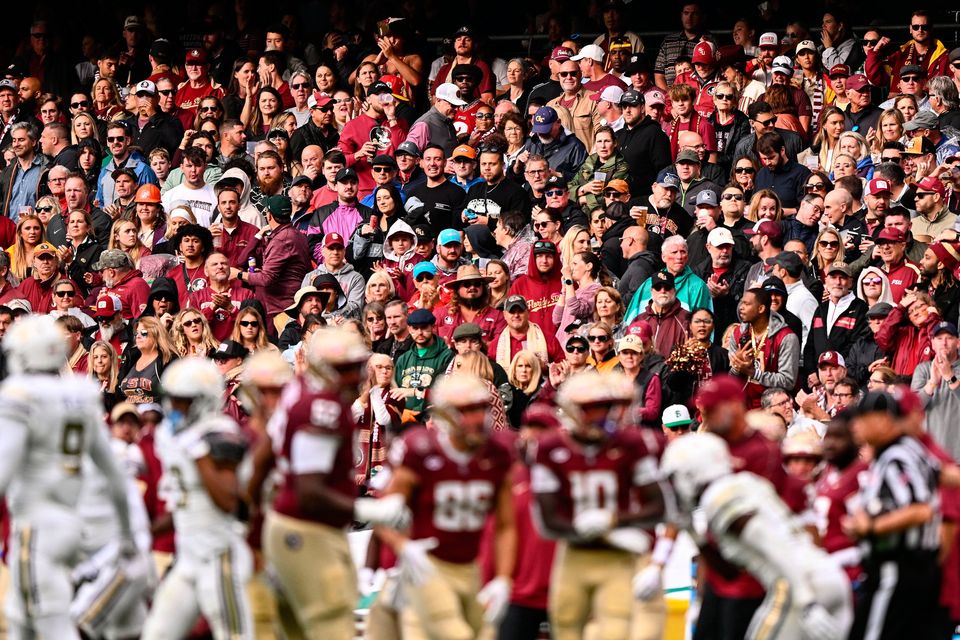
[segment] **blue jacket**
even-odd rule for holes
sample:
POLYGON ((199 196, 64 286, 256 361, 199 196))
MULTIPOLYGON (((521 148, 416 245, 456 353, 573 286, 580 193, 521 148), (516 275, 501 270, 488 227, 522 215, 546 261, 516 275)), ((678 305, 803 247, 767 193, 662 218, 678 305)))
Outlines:
POLYGON ((524 145, 522 150, 543 156, 547 161, 551 169, 558 171, 562 174, 565 180, 571 180, 577 173, 587 159, 587 151, 581 141, 575 136, 561 131, 557 138, 551 142, 546 144, 540 141, 539 136, 531 136, 524 145))
MULTIPOLYGON (((112 158, 104 164, 99 175, 96 200, 100 207, 111 205, 115 200, 113 172, 119 168, 112 158)), ((133 151, 121 166, 133 169, 138 179, 138 187, 147 183, 159 186, 159 180, 144 156, 137 151, 133 151)))

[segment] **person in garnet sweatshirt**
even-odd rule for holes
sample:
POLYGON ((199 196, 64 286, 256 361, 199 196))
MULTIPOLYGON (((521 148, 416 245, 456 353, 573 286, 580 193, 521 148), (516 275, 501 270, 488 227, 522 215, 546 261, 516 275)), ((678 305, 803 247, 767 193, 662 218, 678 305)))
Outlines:
POLYGON ((547 336, 555 333, 557 328, 552 319, 553 309, 559 299, 562 286, 561 279, 561 263, 558 249, 554 243, 541 240, 533 244, 529 256, 527 273, 515 279, 510 289, 509 295, 521 295, 526 299, 530 314, 529 322, 537 324, 547 336))

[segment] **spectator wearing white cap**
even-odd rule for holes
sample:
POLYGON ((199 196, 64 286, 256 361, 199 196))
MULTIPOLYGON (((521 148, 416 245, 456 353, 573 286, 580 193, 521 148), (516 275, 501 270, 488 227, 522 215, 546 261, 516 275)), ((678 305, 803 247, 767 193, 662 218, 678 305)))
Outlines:
POLYGON ((584 81, 583 87, 589 91, 594 92, 600 91, 609 86, 617 86, 624 90, 628 87, 619 77, 605 71, 604 64, 605 52, 601 47, 595 44, 588 44, 582 48, 578 54, 569 59, 578 63, 584 81))
MULTIPOLYGON (((706 282, 712 300, 716 326, 722 329, 738 321, 737 308, 743 294, 747 287, 747 274, 750 268, 750 263, 738 257, 734 251, 735 241, 732 233, 727 227, 717 226, 706 235, 706 250, 709 256, 694 265, 694 273, 706 282)), ((704 192, 701 196, 712 192, 704 192)))
POLYGON ((611 85, 606 87, 602 90, 591 95, 591 100, 597 102, 601 125, 610 127, 615 132, 620 130, 624 126, 624 122, 621 109, 619 104, 624 92, 624 90, 617 86, 611 85))
POLYGON ((663 432, 668 442, 672 441, 678 437, 690 431, 693 422, 690 416, 689 411, 685 405, 676 404, 668 407, 663 411, 662 418, 662 426, 663 432))
POLYGON ((133 145, 145 150, 152 150, 159 147, 164 148, 172 156, 178 147, 183 136, 183 126, 179 119, 159 109, 157 88, 154 82, 147 80, 143 80, 136 85, 134 90, 136 97, 137 113, 125 120, 131 133, 133 145))
POLYGON ((753 80, 763 83, 764 86, 769 86, 772 79, 772 65, 774 58, 780 53, 780 44, 778 35, 774 32, 766 32, 760 35, 758 42, 758 47, 759 53, 753 64, 752 72, 748 67, 748 72, 751 76, 753 80))

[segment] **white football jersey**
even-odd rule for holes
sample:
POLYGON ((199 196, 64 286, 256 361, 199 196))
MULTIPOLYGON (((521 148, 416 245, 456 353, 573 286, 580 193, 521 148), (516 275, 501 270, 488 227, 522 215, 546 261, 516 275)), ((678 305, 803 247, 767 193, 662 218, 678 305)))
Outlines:
POLYGON ((2 475, 11 479, 6 492, 11 513, 14 517, 25 516, 52 508, 73 514, 79 501, 83 484, 84 459, 96 446, 100 452, 109 451, 103 417, 104 412, 99 387, 89 378, 72 375, 57 376, 32 374, 10 376, 0 388, 0 424, 5 430, 24 429, 28 430, 24 457, 19 460, 1 460, 0 465, 14 465, 3 470, 2 475))
POLYGON ((173 514, 178 555, 188 555, 199 560, 209 559, 213 554, 226 550, 239 539, 243 538, 243 528, 234 514, 226 513, 216 506, 203 483, 195 461, 209 454, 210 448, 207 439, 219 433, 235 437, 239 434, 239 427, 231 418, 220 415, 205 418, 174 434, 166 421, 156 431, 156 450, 163 466, 163 472, 158 489, 159 494, 173 514))

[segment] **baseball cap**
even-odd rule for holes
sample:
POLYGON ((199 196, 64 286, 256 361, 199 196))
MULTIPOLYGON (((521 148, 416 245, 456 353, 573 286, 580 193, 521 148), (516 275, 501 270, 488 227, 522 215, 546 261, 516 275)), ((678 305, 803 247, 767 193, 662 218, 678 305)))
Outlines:
POLYGON ((520 295, 512 295, 505 300, 503 310, 508 311, 519 306, 524 311, 528 310, 528 305, 526 299, 520 295))
POLYGON ((669 429, 675 429, 689 426, 692 422, 689 412, 686 406, 679 404, 669 406, 665 409, 662 415, 662 424, 669 429))
POLYGON ((135 95, 138 95, 142 93, 145 93, 149 95, 156 95, 157 90, 155 83, 147 79, 148 80, 143 80, 136 85, 135 91, 135 95))
POLYGON ((798 55, 804 51, 811 51, 815 53, 818 51, 815 45, 812 40, 802 40, 796 47, 796 54, 798 55))
POLYGON ((556 255, 557 251, 556 246, 553 242, 546 240, 539 240, 534 243, 533 250, 533 254, 547 254, 556 255))
MULTIPOLYGON (((464 323, 459 326, 453 331, 452 338, 454 341, 463 339, 474 338, 478 339, 482 338, 482 331, 480 326, 475 323, 464 323)), ((410 324, 409 319, 407 324, 410 324)))
POLYGON ((552 129, 553 125, 558 119, 558 114, 554 108, 547 106, 543 106, 537 110, 533 118, 532 132, 536 134, 549 133, 552 129))
POLYGON ((786 56, 778 56, 773 61, 771 67, 773 73, 782 73, 788 75, 793 75, 793 65, 791 59, 786 56))
POLYGON ((844 358, 841 354, 835 351, 826 351, 819 356, 818 361, 818 368, 827 365, 843 367, 846 366, 844 358))
POLYGON ((380 80, 376 80, 366 91, 366 95, 392 94, 392 87, 388 84, 380 80))
POLYGON ((326 234, 323 239, 323 245, 325 248, 329 248, 333 246, 345 247, 344 237, 340 234, 335 232, 331 232, 326 234))
POLYGON ((590 97, 592 101, 607 101, 615 104, 619 104, 624 92, 625 91, 618 86, 614 85, 609 85, 601 91, 593 93, 590 97))
POLYGON ((264 208, 272 214, 280 218, 289 219, 292 214, 292 205, 289 197, 280 195, 275 195, 264 200, 264 208))
POLYGON ((308 184, 312 186, 312 180, 307 175, 302 174, 293 178, 290 185, 291 187, 295 187, 301 184, 308 184))
POLYGON ((438 244, 442 246, 455 243, 462 243, 462 240, 459 231, 449 228, 441 231, 438 236, 438 244))
POLYGON ((668 173, 663 174, 657 184, 663 188, 680 189, 680 179, 676 174, 668 173))
POLYGON ((639 336, 632 334, 628 334, 616 342, 616 351, 619 353, 623 351, 632 351, 636 353, 643 353, 643 341, 639 336))
POLYGON ((960 262, 960 254, 956 244, 944 241, 930 244, 928 247, 935 255, 939 262, 943 263, 945 268, 951 270, 955 268, 960 262))
POLYGON ((949 62, 954 62, 960 59, 960 48, 956 48, 951 50, 949 54, 949 62))
POLYGON ((679 164, 681 163, 688 162, 697 164, 701 164, 701 160, 697 152, 689 149, 686 149, 679 152, 677 156, 675 164, 679 164))
POLYGON ((621 179, 614 179, 607 183, 605 189, 612 189, 616 191, 621 194, 630 194, 629 187, 627 182, 621 179))
POLYGON ((829 69, 828 76, 832 78, 840 76, 845 77, 850 77, 850 67, 845 64, 836 64, 829 69))
POLYGON ((206 64, 207 60, 207 55, 205 50, 201 49, 192 49, 187 52, 185 59, 185 63, 206 64))
POLYGON ((465 157, 474 160, 477 158, 476 151, 472 146, 465 144, 461 144, 454 149, 451 155, 451 158, 461 158, 465 157))
POLYGON ((717 247, 735 244, 731 231, 724 227, 716 227, 708 233, 707 244, 717 247))
POLYGON ((947 321, 942 321, 931 327, 929 334, 931 338, 935 337, 941 333, 946 332, 955 337, 960 337, 960 334, 956 325, 947 321))
POLYGON ((227 360, 235 358, 245 358, 249 355, 250 351, 238 342, 233 340, 225 340, 219 344, 217 348, 210 354, 211 359, 218 360, 227 360))
POLYGON ((17 84, 13 81, 8 79, 0 80, 0 91, 9 90, 14 92, 18 92, 18 88, 17 84))
POLYGON ((630 58, 628 63, 624 71, 624 76, 628 77, 645 72, 649 73, 651 70, 651 66, 647 56, 642 53, 634 53, 630 58))
POLYGON ((910 155, 923 155, 935 153, 936 149, 935 145, 930 140, 923 136, 918 135, 911 138, 909 142, 905 145, 903 153, 910 155))
POLYGON ((560 62, 565 62, 571 58, 574 54, 570 48, 562 46, 557 46, 551 51, 550 60, 560 62))
POLYGON ((763 219, 759 221, 752 227, 745 227, 743 230, 744 235, 748 236, 759 235, 765 235, 769 237, 781 239, 783 234, 780 224, 776 221, 763 219))
POLYGON ((894 308, 892 304, 885 302, 877 302, 867 310, 866 317, 869 319, 886 318, 894 308))
POLYGON ((392 156, 385 154, 380 154, 375 156, 371 162, 371 166, 386 166, 397 170, 397 165, 395 160, 392 156))
POLYGON ((417 145, 413 142, 408 140, 399 144, 395 152, 395 155, 408 155, 417 158, 421 158, 422 156, 421 152, 417 145))
POLYGON ((114 294, 108 294, 98 298, 96 306, 95 317, 99 318, 110 317, 122 311, 122 303, 120 297, 114 294))
POLYGON ((436 265, 429 261, 423 261, 415 265, 412 271, 412 275, 415 281, 422 274, 436 275, 438 272, 436 265))
POLYGON ((913 119, 903 125, 904 131, 909 132, 915 131, 919 129, 939 129, 939 121, 937 115, 928 110, 921 110, 916 113, 913 119))
POLYGON ((665 95, 660 89, 651 89, 644 93, 644 100, 647 105, 655 106, 656 105, 665 105, 665 95))
POLYGON ((660 288, 670 290, 675 288, 675 279, 673 275, 666 271, 658 271, 651 276, 652 283, 651 284, 651 289, 655 289, 660 288))
POLYGON ((436 239, 429 224, 422 224, 424 223, 413 226, 415 238, 416 237, 418 244, 432 243, 436 239))
POLYGON ((705 381, 700 387, 695 397, 695 405, 702 411, 708 411, 720 404, 726 402, 737 402, 741 403, 745 402, 744 386, 743 382, 727 374, 719 374, 705 381))
POLYGON ((859 73, 849 76, 845 84, 846 90, 862 91, 870 85, 865 75, 859 73))
MULTIPOLYGON (((97 262, 90 268, 95 271, 101 271, 107 268, 133 268, 133 263, 129 255, 119 249, 109 249, 102 252, 97 262)), ((40 247, 38 246, 34 253, 36 254, 40 247)))
POLYGON ((323 108, 333 100, 333 98, 318 91, 313 91, 306 101, 309 108, 323 108))
POLYGON ((877 244, 881 244, 887 242, 893 243, 906 242, 906 234, 900 229, 892 227, 886 227, 879 232, 877 239, 877 244))
POLYGON ((702 206, 713 207, 718 207, 719 203, 717 198, 717 194, 712 190, 708 189, 700 192, 696 195, 695 206, 698 207, 702 206))
POLYGON ((634 89, 629 89, 624 92, 620 100, 620 106, 643 106, 645 101, 644 94, 634 89))
POLYGON ((762 48, 765 47, 777 47, 779 44, 779 38, 775 32, 764 32, 760 37, 758 42, 758 46, 762 48))
POLYGON ((945 186, 941 180, 932 176, 928 176, 916 183, 916 192, 937 192, 941 197, 945 197, 945 186))
POLYGON ((467 104, 461 97, 459 89, 454 83, 443 83, 437 87, 435 94, 436 99, 440 100, 444 100, 454 106, 463 106, 467 104))
POLYGON ((766 259, 765 263, 771 266, 776 265, 786 270, 791 277, 797 277, 802 273, 803 265, 799 256, 794 251, 783 251, 777 255, 766 259))
POLYGON ((788 295, 784 282, 781 278, 774 276, 769 276, 761 283, 761 288, 767 291, 778 293, 782 295, 788 295))
POLYGON ((827 271, 827 275, 830 275, 834 273, 842 273, 848 277, 852 277, 852 271, 850 267, 846 262, 839 261, 833 263, 828 267, 827 271))
POLYGON ((463 25, 454 32, 454 37, 461 36, 465 36, 474 37, 475 33, 474 29, 468 25, 463 25))
POLYGON ((47 242, 42 242, 34 248, 33 256, 48 255, 56 256, 57 254, 56 248, 51 243, 47 242))
POLYGON ((692 56, 692 64, 716 64, 716 52, 714 46, 708 41, 700 41, 695 47, 692 56))
POLYGON ((358 177, 355 171, 351 168, 347 167, 342 167, 337 173, 335 177, 335 182, 358 181, 358 177))
POLYGON ((604 52, 602 48, 595 44, 588 44, 581 49, 579 54, 570 57, 570 60, 577 61, 589 58, 597 62, 602 62, 604 58, 604 52))
POLYGON ((918 75, 924 77, 928 75, 926 69, 919 65, 913 64, 907 64, 902 67, 899 71, 898 76, 902 77, 906 75, 918 75))
POLYGON ((891 394, 881 391, 869 391, 862 398, 858 404, 850 409, 851 418, 871 413, 887 413, 895 417, 903 417, 904 413, 899 403, 891 394))
POLYGON ((567 188, 568 184, 565 178, 561 175, 554 175, 547 179, 545 186, 545 190, 554 187, 558 187, 563 189, 567 188))
POLYGON ((123 29, 132 31, 141 27, 141 23, 139 17, 135 15, 131 15, 126 17, 124 22, 123 29))
POLYGON ((638 336, 643 341, 648 341, 652 339, 653 335, 653 331, 650 324, 644 320, 636 319, 627 327, 626 334, 638 336))
POLYGON ((424 309, 416 309, 409 314, 407 320, 408 325, 415 326, 435 325, 436 319, 434 315, 430 310, 424 309))
POLYGON ((873 178, 868 182, 866 192, 869 195, 876 195, 880 193, 891 193, 891 188, 889 183, 886 179, 880 178, 873 178))
POLYGON ((110 413, 110 422, 115 423, 123 417, 127 415, 134 415, 139 423, 140 418, 140 414, 138 411, 138 406, 132 403, 126 402, 121 402, 114 406, 110 413))
POLYGON ((149 55, 150 55, 158 59, 169 60, 173 52, 171 42, 164 38, 159 38, 154 40, 149 49, 149 55))
POLYGON ((405 94, 405 88, 403 79, 400 76, 392 74, 385 74, 378 79, 389 86, 390 86, 393 97, 404 102, 409 102, 409 98, 405 94))

